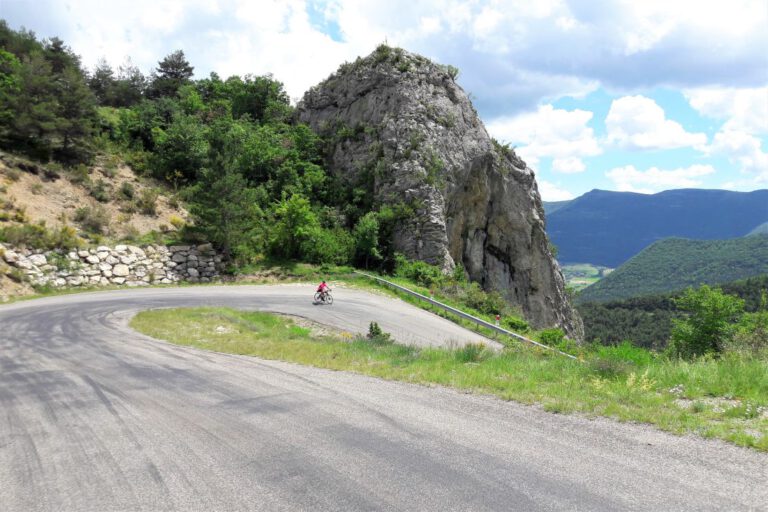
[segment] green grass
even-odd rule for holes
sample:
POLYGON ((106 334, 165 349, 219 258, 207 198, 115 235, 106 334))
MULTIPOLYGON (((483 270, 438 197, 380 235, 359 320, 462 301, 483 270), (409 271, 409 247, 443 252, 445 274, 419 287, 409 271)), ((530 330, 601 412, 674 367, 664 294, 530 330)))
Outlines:
POLYGON ((154 310, 140 313, 131 322, 132 327, 147 335, 174 343, 215 351, 260 357, 420 384, 442 385, 529 404, 540 404, 545 410, 561 413, 577 413, 652 424, 664 430, 680 434, 691 433, 768 451, 768 419, 764 412, 768 406, 768 362, 735 357, 688 362, 666 359, 630 345, 581 349, 580 362, 522 347, 510 348, 496 354, 474 346, 457 350, 421 349, 390 344, 375 344, 346 333, 335 336, 317 337, 285 318, 258 312, 244 312, 222 308, 154 310))
POLYGON ((585 264, 562 264, 561 267, 567 285, 578 291, 597 282, 607 275, 611 273, 613 269, 599 265, 585 264))

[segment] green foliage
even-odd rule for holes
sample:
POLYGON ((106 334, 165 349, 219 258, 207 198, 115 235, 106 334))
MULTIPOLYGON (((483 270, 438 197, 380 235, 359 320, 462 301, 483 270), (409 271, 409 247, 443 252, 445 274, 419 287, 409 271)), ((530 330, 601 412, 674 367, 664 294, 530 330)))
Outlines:
POLYGON ((478 363, 491 356, 491 354, 484 345, 477 343, 470 343, 454 350, 454 356, 456 360, 461 363, 478 363))
POLYGON ((59 248, 64 249, 72 249, 81 246, 83 242, 77 235, 75 230, 69 226, 64 226, 50 230, 46 227, 44 222, 37 224, 27 224, 8 226, 0 229, 0 241, 16 247, 27 247, 37 249, 43 249, 47 250, 59 248))
POLYGON ((135 203, 137 207, 142 214, 152 216, 156 215, 157 200, 160 193, 153 189, 143 189, 138 198, 135 199, 135 203))
POLYGON ((700 240, 668 239, 655 243, 599 281, 579 292, 578 302, 606 301, 665 292, 703 284, 714 285, 768 273, 768 235, 756 235, 748 237, 725 240, 700 240))
POLYGON ((565 338, 565 333, 561 329, 557 328, 552 328, 540 331, 539 336, 539 340, 543 343, 550 346, 557 346, 562 343, 565 338))
POLYGON ((194 68, 186 59, 183 50, 176 50, 157 63, 158 65, 156 72, 151 78, 148 90, 149 96, 154 98, 161 97, 175 96, 181 87, 189 82, 194 72, 194 68))
POLYGON ((118 190, 119 197, 124 200, 130 200, 134 199, 135 195, 135 188, 131 183, 126 181, 127 182, 123 182, 118 190))
POLYGON ((110 194, 111 190, 108 184, 103 180, 99 179, 94 182, 89 182, 88 186, 89 194, 93 197, 98 201, 104 203, 109 202, 111 198, 110 194))
POLYGON ((672 354, 685 358, 722 352, 724 346, 731 337, 734 323, 742 316, 745 302, 737 297, 725 294, 720 290, 705 285, 696 290, 690 288, 676 301, 676 305, 682 310, 688 313, 687 319, 679 320, 673 320, 673 327, 671 335, 669 349, 672 354))
POLYGON ((225 255, 234 257, 236 261, 246 263, 265 249, 264 230, 264 215, 258 204, 257 191, 249 186, 244 177, 234 170, 232 161, 220 161, 219 171, 208 169, 203 170, 200 181, 189 191, 194 198, 190 203, 190 212, 197 223, 197 228, 205 238, 216 245, 225 255))
POLYGON ((422 286, 430 288, 442 284, 445 278, 439 267, 417 260, 413 261, 408 259, 401 254, 396 254, 394 275, 413 281, 422 286))
POLYGON ((394 343, 394 341, 389 333, 384 332, 380 327, 377 322, 370 322, 368 332, 366 336, 367 341, 373 344, 380 345, 385 345, 394 343))
POLYGON ((59 39, 54 38, 44 43, 38 42, 33 33, 12 31, 4 20, 0 20, 0 99, 0 147, 25 153, 35 158, 45 161, 54 158, 70 162, 87 160, 91 157, 90 145, 96 113, 95 109, 96 101, 93 94, 86 84, 85 74, 80 67, 79 60, 59 39))
POLYGON ((759 309, 752 313, 748 313, 744 314, 735 327, 733 335, 725 344, 724 350, 730 352, 760 357, 768 359, 768 293, 763 289, 761 297, 761 303, 759 309))
POLYGON ((102 206, 98 205, 93 207, 86 206, 77 209, 75 213, 74 220, 79 223, 80 223, 84 230, 93 234, 104 234, 109 228, 109 216, 105 209, 102 206))
POLYGON ((377 262, 381 260, 382 256, 379 250, 379 227, 378 214, 375 212, 368 212, 359 220, 354 229, 353 236, 355 243, 355 260, 363 263, 366 270, 371 262, 377 262))
MULTIPOLYGON (((682 318, 683 312, 679 310, 675 302, 682 292, 677 292, 669 294, 639 297, 603 303, 577 303, 577 309, 584 322, 586 340, 613 345, 628 339, 638 346, 659 349, 664 348, 672 330, 672 318, 682 318)), ((768 275, 764 275, 721 285, 723 292, 740 297, 745 301, 745 311, 756 312, 760 307, 762 290, 768 289, 768 275)))

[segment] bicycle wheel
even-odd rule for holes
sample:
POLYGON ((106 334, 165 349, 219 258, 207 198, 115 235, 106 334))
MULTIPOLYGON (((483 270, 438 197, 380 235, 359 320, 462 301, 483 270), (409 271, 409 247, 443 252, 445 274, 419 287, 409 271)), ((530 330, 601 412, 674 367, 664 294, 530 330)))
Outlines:
POLYGON ((333 297, 329 291, 326 295, 326 299, 325 300, 326 304, 331 305, 333 304, 333 297))
POLYGON ((317 303, 321 302, 322 300, 322 296, 320 292, 316 292, 314 296, 314 302, 317 303))

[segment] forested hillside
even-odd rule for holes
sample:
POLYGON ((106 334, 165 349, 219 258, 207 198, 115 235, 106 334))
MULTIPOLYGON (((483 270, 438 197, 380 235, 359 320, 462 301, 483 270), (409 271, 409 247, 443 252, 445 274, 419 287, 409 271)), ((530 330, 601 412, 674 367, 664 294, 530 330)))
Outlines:
POLYGON ((593 190, 559 208, 555 205, 547 214, 547 232, 552 242, 558 249, 558 260, 562 263, 588 263, 614 268, 620 265, 652 243, 665 238, 674 237, 702 240, 718 240, 745 236, 758 226, 768 221, 768 190, 758 190, 751 192, 738 192, 719 190, 677 189, 650 195, 634 193, 593 190))
POLYGON ((718 284, 768 273, 768 235, 754 235, 748 237, 726 240, 702 240, 666 239, 655 243, 598 282, 582 290, 577 297, 577 302, 609 301, 675 290, 703 284, 718 284))
MULTIPOLYGON (((373 204, 368 182, 352 185, 336 181, 322 166, 326 141, 319 138, 305 125, 292 122, 293 109, 281 83, 270 76, 232 76, 225 79, 213 73, 208 78, 192 80, 194 68, 180 49, 163 58, 147 77, 129 62, 115 70, 105 61, 92 70, 84 70, 78 57, 58 38, 40 41, 33 32, 13 30, 0 20, 0 148, 44 162, 59 162, 67 166, 92 163, 95 157, 111 156, 127 163, 139 174, 165 182, 188 206, 194 221, 180 234, 190 240, 207 239, 237 260, 246 261, 261 257, 296 258, 319 263, 356 263, 379 266, 392 260, 387 233, 404 213, 373 204)), ((345 137, 349 128, 339 126, 333 137, 345 137)))
MULTIPOLYGON (((682 314, 675 302, 681 295, 680 290, 672 293, 631 298, 602 303, 592 302, 579 304, 577 308, 584 322, 586 340, 612 345, 628 340, 636 345, 648 348, 663 348, 669 338, 672 327, 672 319, 681 318, 682 314)), ((724 293, 737 296, 745 301, 745 311, 754 312, 760 308, 762 295, 768 292, 768 274, 743 280, 718 285, 724 293)))

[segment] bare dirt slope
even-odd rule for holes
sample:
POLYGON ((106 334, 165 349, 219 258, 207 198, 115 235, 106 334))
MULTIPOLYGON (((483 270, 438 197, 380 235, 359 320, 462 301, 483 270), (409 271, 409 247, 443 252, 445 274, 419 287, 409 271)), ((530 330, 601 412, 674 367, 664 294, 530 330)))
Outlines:
MULTIPOLYGON (((186 210, 173 199, 172 194, 166 187, 140 177, 127 165, 105 157, 97 158, 93 166, 68 170, 32 162, 26 159, 0 152, 0 229, 8 226, 44 223, 49 230, 67 225, 76 228, 79 235, 93 242, 106 243, 135 238, 150 232, 169 232, 177 229, 189 218, 186 210), (85 209, 100 214, 96 229, 81 218, 85 209)), ((32 288, 0 267, 0 302, 31 293, 32 288)))

